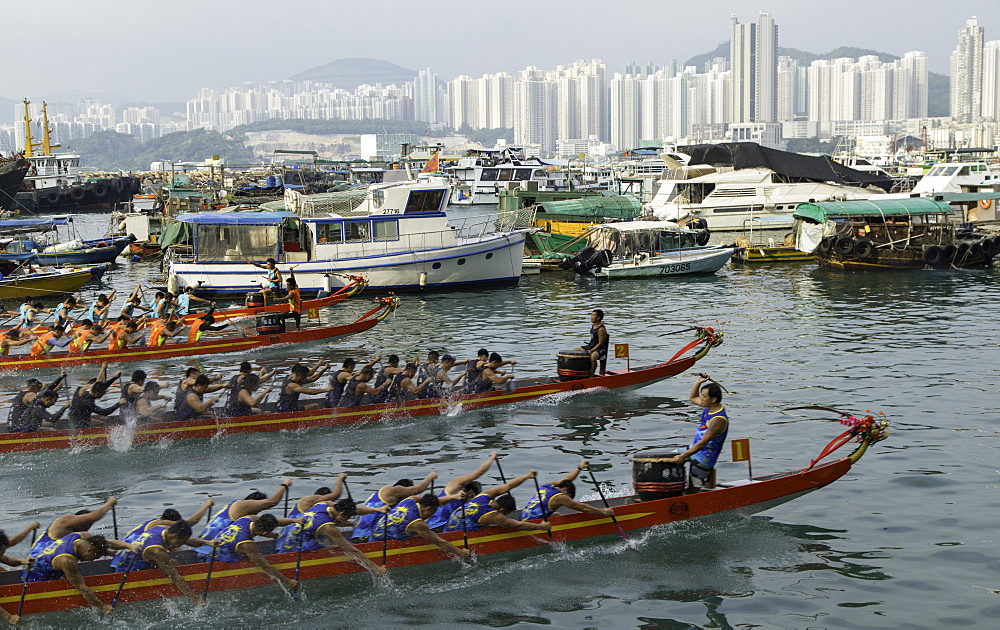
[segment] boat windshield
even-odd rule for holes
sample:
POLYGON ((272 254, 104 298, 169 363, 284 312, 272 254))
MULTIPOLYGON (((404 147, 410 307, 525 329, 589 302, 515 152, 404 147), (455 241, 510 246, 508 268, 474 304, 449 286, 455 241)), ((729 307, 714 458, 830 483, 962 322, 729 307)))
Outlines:
POLYGON ((278 225, 249 225, 229 224, 225 225, 197 224, 196 256, 198 260, 214 260, 237 261, 249 259, 256 260, 263 260, 269 257, 277 257, 278 225))

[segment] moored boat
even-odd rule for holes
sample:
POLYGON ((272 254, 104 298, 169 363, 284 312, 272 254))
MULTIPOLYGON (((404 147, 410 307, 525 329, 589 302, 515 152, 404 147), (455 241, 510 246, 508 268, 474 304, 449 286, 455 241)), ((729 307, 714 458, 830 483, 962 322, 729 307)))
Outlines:
POLYGON ((81 267, 68 267, 38 271, 33 268, 25 269, 23 263, 14 273, 0 279, 0 301, 5 300, 22 299, 28 297, 41 296, 47 299, 53 297, 74 293, 93 279, 100 277, 106 269, 104 265, 81 267))
POLYGON ((957 231, 953 219, 953 209, 948 203, 923 197, 913 198, 803 204, 796 210, 796 244, 801 251, 814 254, 821 265, 843 269, 893 269, 958 268, 988 265, 1000 251, 1000 236, 979 233, 969 230, 957 231))
MULTIPOLYGON (((656 383, 688 370, 712 348, 722 343, 723 334, 710 328, 696 328, 695 339, 687 343, 669 360, 663 363, 631 369, 609 371, 607 375, 571 380, 550 377, 518 380, 518 386, 509 391, 500 390, 471 394, 457 394, 439 398, 421 399, 399 403, 384 403, 348 408, 322 409, 285 413, 268 412, 260 415, 231 418, 210 418, 179 422, 174 421, 140 425, 133 428, 132 443, 140 443, 163 440, 209 438, 218 435, 266 432, 376 422, 389 417, 437 415, 458 409, 469 410, 536 399, 547 395, 593 389, 628 390, 656 383), (687 354, 700 345, 700 349, 692 355, 687 354)), ((106 445, 114 441, 116 428, 95 428, 71 430, 0 434, 0 453, 106 445)))
POLYGON ((246 351, 273 345, 330 339, 363 332, 372 328, 398 306, 398 298, 376 298, 376 306, 350 324, 309 328, 293 331, 242 336, 214 337, 191 343, 168 344, 160 346, 139 346, 120 349, 104 349, 88 350, 82 353, 64 352, 54 352, 38 357, 23 355, 0 357, 0 370, 24 370, 40 368, 55 368, 111 362, 125 362, 143 360, 152 360, 246 351))
MULTIPOLYGON (((482 557, 529 549, 545 550, 553 543, 574 543, 606 540, 656 526, 712 516, 751 515, 801 497, 837 481, 851 470, 871 445, 885 438, 887 423, 867 416, 828 444, 805 468, 721 484, 716 489, 642 501, 638 496, 615 497, 607 500, 614 513, 613 517, 580 513, 565 514, 557 512, 550 516, 551 538, 536 532, 489 527, 468 532, 466 542, 461 531, 442 533, 441 537, 482 557), (819 463, 847 443, 857 440, 858 446, 848 455, 826 463, 819 463)), ((151 569, 137 570, 125 575, 111 572, 108 560, 81 563, 80 568, 88 587, 104 602, 131 602, 182 595, 160 570, 151 569)), ((86 607, 88 603, 63 579, 21 584, 19 571, 0 573, 0 602, 12 613, 32 614, 86 607)), ((191 551, 173 552, 179 571, 195 592, 213 592, 272 585, 273 579, 248 560, 231 563, 208 563, 191 551)), ((303 553, 291 552, 276 553, 272 541, 256 542, 269 562, 288 577, 309 580, 359 573, 366 570, 342 554, 323 549, 303 553)), ((454 561, 453 557, 419 537, 401 541, 359 543, 358 549, 376 562, 380 561, 395 575, 404 567, 454 561)), ((604 503, 591 500, 590 504, 602 508, 604 503)))

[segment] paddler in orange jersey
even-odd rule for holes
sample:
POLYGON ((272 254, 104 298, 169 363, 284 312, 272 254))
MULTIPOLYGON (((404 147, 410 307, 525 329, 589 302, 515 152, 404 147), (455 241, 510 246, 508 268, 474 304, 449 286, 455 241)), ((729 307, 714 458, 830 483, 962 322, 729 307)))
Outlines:
POLYGON ((147 347, 154 347, 166 345, 167 339, 177 336, 183 331, 185 325, 177 321, 172 320, 164 322, 163 320, 153 320, 149 337, 146 344, 147 347))
POLYGON ((139 324, 134 320, 119 322, 113 326, 109 332, 109 344, 108 348, 111 350, 122 350, 139 341, 143 337, 143 332, 139 330, 139 324))
POLYGON ((285 297, 289 305, 289 312, 285 315, 285 319, 294 318, 296 325, 296 330, 301 330, 301 320, 302 302, 300 290, 294 277, 289 277, 286 281, 287 292, 285 297))
POLYGON ((188 334, 188 343, 195 343, 201 340, 205 332, 218 332, 226 328, 230 325, 226 323, 217 326, 213 325, 215 321, 213 314, 215 307, 214 302, 209 312, 194 320, 191 325, 188 334))
POLYGON ((36 337, 29 332, 22 334, 19 328, 13 328, 6 331, 0 339, 0 356, 5 357, 9 357, 10 348, 25 345, 37 339, 36 337))
POLYGON ((30 352, 30 357, 35 358, 46 356, 52 347, 57 347, 66 348, 70 343, 70 339, 62 339, 64 332, 63 328, 54 327, 48 331, 41 334, 32 346, 30 352))
POLYGON ((74 339, 70 344, 70 353, 84 353, 93 345, 103 343, 110 337, 110 331, 105 331, 101 324, 94 324, 81 332, 77 331, 74 339))

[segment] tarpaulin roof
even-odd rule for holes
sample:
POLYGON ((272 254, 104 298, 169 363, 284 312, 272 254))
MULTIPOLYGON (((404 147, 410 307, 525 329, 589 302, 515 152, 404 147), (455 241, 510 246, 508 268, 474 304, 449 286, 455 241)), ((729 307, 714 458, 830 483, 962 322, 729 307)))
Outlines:
POLYGON ((280 212, 232 212, 183 214, 176 217, 178 221, 189 223, 225 224, 244 224, 253 225, 280 224, 289 219, 297 219, 296 214, 286 211, 280 212))
POLYGON ((550 215, 573 216, 587 218, 601 218, 630 219, 642 215, 642 207, 638 199, 630 195, 618 196, 594 197, 557 201, 543 202, 538 204, 541 210, 550 215))
POLYGON ((823 224, 829 217, 837 217, 848 216, 854 217, 903 216, 948 213, 952 212, 951 206, 947 203, 926 198, 907 198, 903 199, 807 203, 799 204, 793 214, 794 218, 804 219, 823 224))
POLYGON ((765 147, 753 142, 692 145, 679 149, 692 157, 688 163, 692 165, 702 164, 731 166, 735 169, 766 167, 785 177, 803 180, 838 183, 855 186, 873 185, 888 191, 893 186, 891 178, 855 170, 837 162, 828 156, 808 156, 765 147))
POLYGON ((40 230, 51 229, 57 226, 67 225, 70 220, 66 217, 47 217, 45 218, 13 219, 0 221, 0 233, 7 231, 22 231, 33 228, 40 230))

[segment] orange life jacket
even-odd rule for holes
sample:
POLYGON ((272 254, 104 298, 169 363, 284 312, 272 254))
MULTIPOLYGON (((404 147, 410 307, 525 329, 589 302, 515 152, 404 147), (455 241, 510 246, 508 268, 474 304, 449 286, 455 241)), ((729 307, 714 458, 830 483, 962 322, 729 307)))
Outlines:
POLYGON ((204 319, 198 318, 191 325, 188 336, 188 342, 193 343, 198 342, 204 333, 201 329, 202 326, 206 324, 204 319))
POLYGON ((39 337, 32 346, 30 353, 30 356, 35 357, 46 355, 48 353, 49 347, 47 341, 55 337, 55 334, 51 332, 46 332, 39 337))
POLYGON ((164 322, 159 321, 155 321, 151 328, 149 337, 146 346, 161 346, 165 344, 165 338, 162 333, 166 330, 166 326, 164 322))

